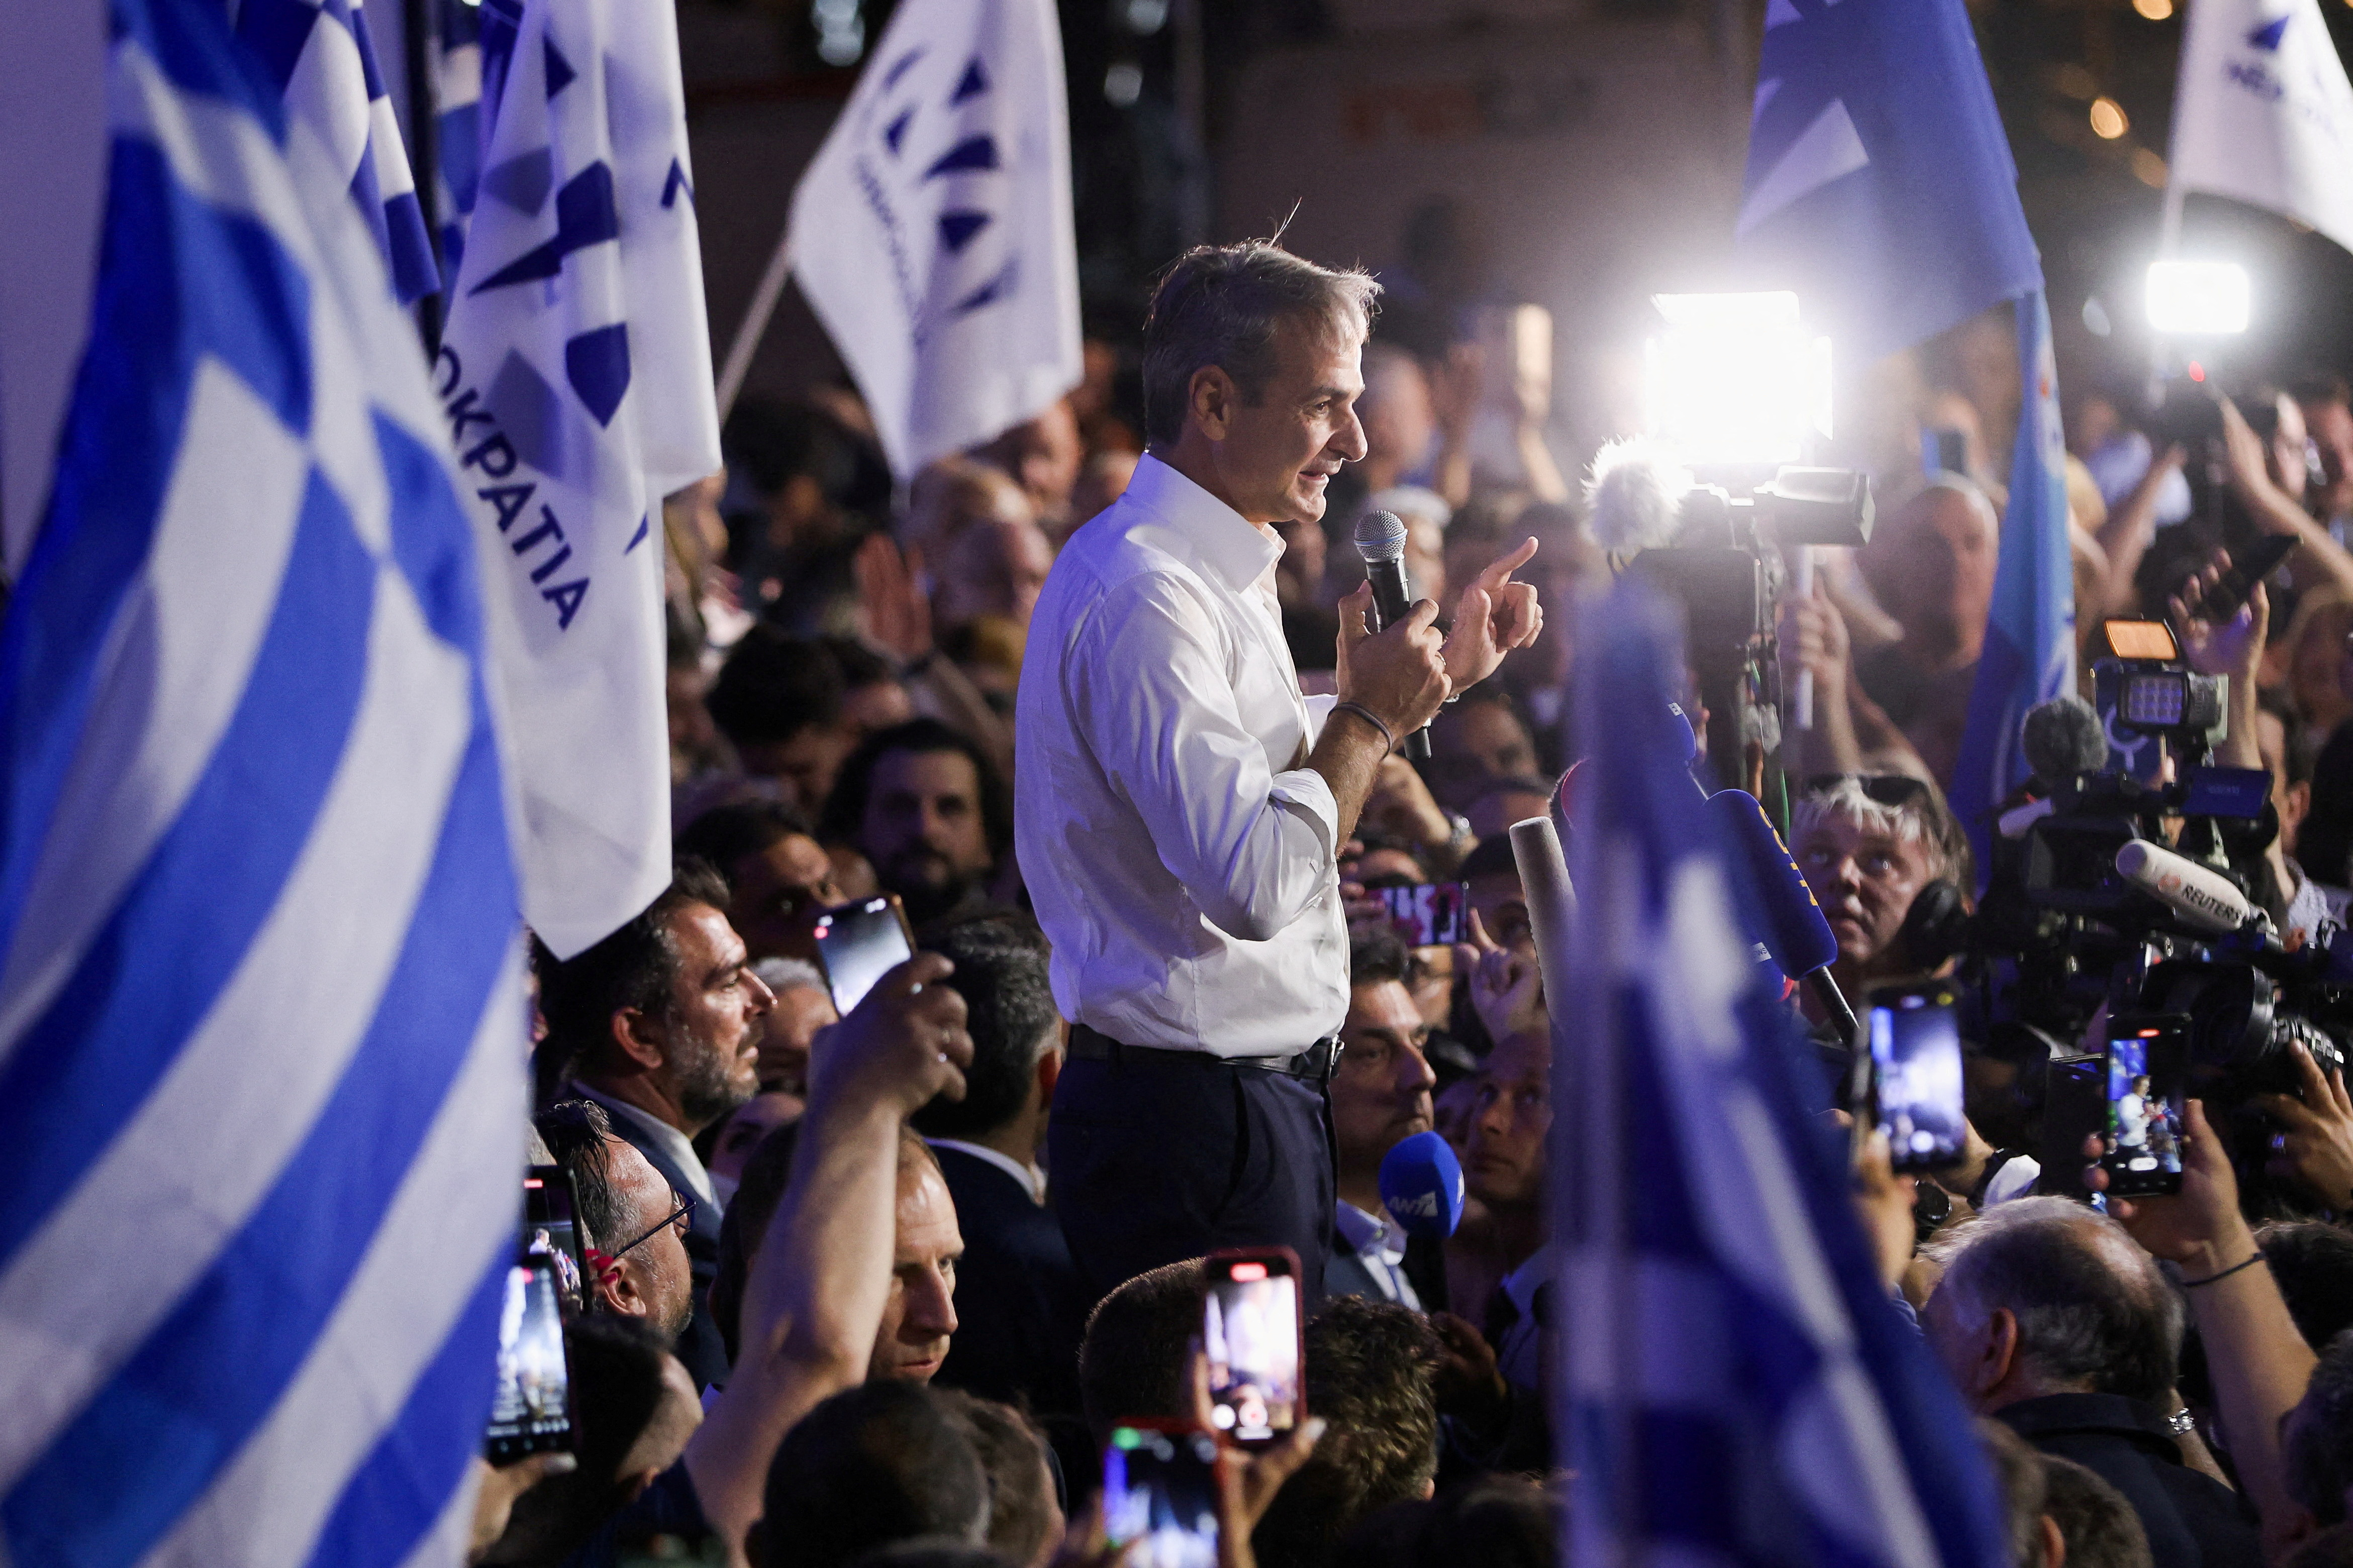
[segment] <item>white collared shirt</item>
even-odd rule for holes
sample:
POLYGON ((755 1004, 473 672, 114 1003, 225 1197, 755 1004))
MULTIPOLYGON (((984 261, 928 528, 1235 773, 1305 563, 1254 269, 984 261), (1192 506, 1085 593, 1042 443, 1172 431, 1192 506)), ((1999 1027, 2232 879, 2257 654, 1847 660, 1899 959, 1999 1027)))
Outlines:
POLYGON ((976 1143, 948 1138, 929 1138, 924 1140, 931 1148, 957 1151, 995 1166, 1018 1181, 1034 1202, 1042 1206, 1046 1201, 1045 1173, 1034 1164, 1024 1164, 997 1150, 976 1143))
POLYGON ((594 1100, 613 1115, 627 1118, 668 1155, 674 1165, 684 1174, 698 1202, 709 1205, 713 1215, 723 1212, 723 1205, 712 1186, 708 1173, 685 1134, 646 1110, 575 1081, 571 1087, 586 1098, 594 1100))
POLYGON ((1343 1199, 1335 1201, 1335 1228, 1345 1251, 1357 1259, 1386 1299, 1419 1311, 1421 1305, 1417 1292, 1402 1268, 1408 1239, 1401 1226, 1385 1212, 1376 1215, 1343 1199))
POLYGON ((1121 500, 1073 534, 1054 563, 1029 626, 1017 709, 1017 848, 1038 918, 1052 942, 1051 982, 1062 1016, 1124 1044, 1240 1057, 1287 1056, 1337 1030, 1348 1007, 1347 938, 1336 879, 1337 808, 1325 780, 1302 764, 1335 700, 1303 698, 1282 633, 1271 578, 1281 542, 1148 454, 1121 500))

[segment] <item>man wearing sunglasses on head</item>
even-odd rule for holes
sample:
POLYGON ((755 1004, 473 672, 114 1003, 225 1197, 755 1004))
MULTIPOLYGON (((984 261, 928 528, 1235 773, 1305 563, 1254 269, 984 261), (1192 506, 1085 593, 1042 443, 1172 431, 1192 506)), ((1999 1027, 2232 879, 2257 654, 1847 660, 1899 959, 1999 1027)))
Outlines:
POLYGON ((1931 784, 1907 775, 1848 773, 1811 778, 1792 809, 1791 852, 1838 942, 1839 954, 1831 974, 1859 1009, 1870 988, 1918 975, 1921 969, 1901 941, 1901 928, 1914 900, 1932 880, 1945 879, 1968 891, 1973 885, 1969 848, 1958 823, 1931 784))

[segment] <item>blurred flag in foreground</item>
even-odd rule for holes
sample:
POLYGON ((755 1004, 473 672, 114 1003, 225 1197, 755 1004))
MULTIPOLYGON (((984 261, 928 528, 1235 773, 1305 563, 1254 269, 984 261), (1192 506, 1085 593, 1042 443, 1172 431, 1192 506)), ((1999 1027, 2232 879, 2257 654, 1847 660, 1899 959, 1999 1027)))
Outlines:
POLYGON ((112 141, 92 329, 64 431, 48 513, 0 633, 0 1559, 21 1563, 451 1565, 461 1558, 491 1384, 497 1313, 512 1249, 524 1032, 504 802, 481 654, 474 553, 414 335, 336 168, 295 135, 208 0, 116 0, 110 68, 112 141))
POLYGON ((243 0, 236 12, 237 34, 259 53, 268 74, 284 94, 290 133, 316 137, 322 152, 345 184, 386 258, 395 292, 406 302, 437 291, 441 283, 408 157, 360 0, 243 0))
POLYGON ((905 480, 931 461, 988 439, 1040 411, 1076 384, 1082 374, 1081 329, 1061 42, 1053 0, 907 0, 899 6, 848 103, 794 195, 787 238, 795 277, 866 397, 892 468, 905 480))
POLYGON ((490 647, 522 816, 519 858, 526 920, 558 956, 572 957, 641 910, 670 879, 660 500, 722 468, 674 14, 669 0, 492 0, 481 18, 483 104, 491 117, 474 205, 435 374, 481 550, 490 647))
POLYGON ((1683 768, 1686 745, 1668 705, 1682 689, 1683 663, 1672 611, 1631 584, 1619 589, 1579 661, 1578 702, 1597 748, 1587 757, 1574 867, 1578 910, 1569 1000, 1555 1037, 1554 1201, 1561 1352, 1556 1427, 1574 1479, 1567 1561, 1604 1568, 1638 1563, 1994 1568, 2008 1560, 2000 1510, 1970 1421, 1918 1337, 1880 1286, 1849 1194, 1842 1139, 1820 1122, 1799 1077, 1814 1067, 1741 931, 1742 874, 1683 768))
POLYGON ((436 212, 445 273, 453 279, 460 269, 465 237, 477 195, 481 153, 481 108, 484 67, 480 0, 435 0, 432 79, 436 121, 436 212))
POLYGON ((2316 0, 2195 0, 2185 25, 2171 140, 2170 183, 2177 188, 2221 195, 2283 214, 2313 227, 2343 247, 2353 249, 2353 91, 2316 0))
POLYGON ((1811 319, 1828 321, 1840 354, 1872 361, 1948 329, 2005 300, 2016 300, 2023 395, 2000 544, 2000 568, 1951 796, 1984 864, 1991 806, 2026 777, 2018 731, 2028 708, 2073 688, 2073 599, 2054 371, 2039 258, 2016 192, 2016 171, 1962 0, 1769 0, 1737 246, 1760 285, 1797 289, 1811 319))

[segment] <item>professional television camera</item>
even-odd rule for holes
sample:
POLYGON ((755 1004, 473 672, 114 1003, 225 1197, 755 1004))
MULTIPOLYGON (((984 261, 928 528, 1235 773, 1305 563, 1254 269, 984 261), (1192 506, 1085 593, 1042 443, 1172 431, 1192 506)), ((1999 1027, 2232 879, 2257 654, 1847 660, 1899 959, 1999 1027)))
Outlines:
POLYGON ((1972 915, 1950 883, 1930 884, 1908 912, 1902 936, 1913 963, 1926 970, 1958 953, 1992 1049, 2019 1059, 2073 1049, 2095 1012, 2173 1014, 2187 1021, 2190 1092, 2205 1100, 2244 1170, 2261 1166, 2271 1131, 2251 1101, 2255 1095, 2297 1091, 2293 1047, 2302 1044, 2325 1070, 2345 1066, 2344 1042, 2353 1032, 2353 932, 2330 925, 2291 951, 2261 906, 2268 882, 2263 855, 2277 831, 2266 772, 2211 765, 2227 710, 2228 678, 2200 675, 2179 663, 2169 633, 2158 623, 2111 623, 2136 657, 2104 659, 2093 667, 2098 709, 2070 696, 2041 706, 2026 721, 2023 748, 2035 778, 1998 821, 1988 891, 1972 915), (2122 765, 2153 744, 2163 762, 2150 783, 2122 765))
POLYGON ((1707 715, 1706 753, 1726 786, 1743 785, 1742 761, 1752 741, 1769 754, 1779 746, 1781 701, 1776 637, 1778 607, 1798 551, 1810 545, 1860 546, 1867 541, 1873 518, 1869 477, 1852 470, 1785 466, 1746 494, 1700 483, 1645 442, 1619 442, 1605 447, 1595 460, 1590 492, 1594 537, 1617 561, 1679 600, 1686 607, 1688 653, 1707 715))

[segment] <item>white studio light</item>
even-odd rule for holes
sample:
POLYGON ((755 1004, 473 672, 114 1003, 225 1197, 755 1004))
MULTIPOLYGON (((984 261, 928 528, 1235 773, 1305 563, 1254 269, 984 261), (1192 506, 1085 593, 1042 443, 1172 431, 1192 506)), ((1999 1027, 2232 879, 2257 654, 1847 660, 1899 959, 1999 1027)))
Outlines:
POLYGON ((2158 260, 2149 265, 2147 281, 2147 304, 2149 324, 2158 332, 2183 336, 2219 336, 2241 333, 2248 330, 2251 310, 2251 286, 2246 269, 2232 262, 2158 260))
POLYGON ((1700 467, 1771 466, 1800 461, 1809 433, 1831 434, 1831 345, 1828 339, 1806 335, 1794 292, 1657 295, 1652 300, 1666 325, 1645 344, 1645 428, 1650 436, 1671 446, 1685 463, 1700 467))

